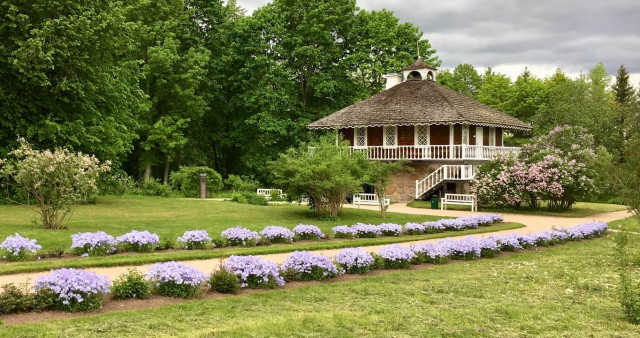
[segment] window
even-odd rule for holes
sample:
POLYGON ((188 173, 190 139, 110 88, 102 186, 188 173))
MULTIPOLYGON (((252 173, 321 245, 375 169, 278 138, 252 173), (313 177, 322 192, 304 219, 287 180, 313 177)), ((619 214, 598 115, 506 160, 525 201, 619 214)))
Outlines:
POLYGON ((397 144, 397 126, 387 126, 389 127, 384 127, 384 146, 396 146, 397 144))
POLYGON ((367 146, 367 141, 366 128, 364 127, 356 127, 355 130, 355 147, 358 147, 363 148, 367 146))
POLYGON ((419 125, 415 126, 416 130, 415 139, 415 145, 423 146, 425 145, 429 145, 429 126, 427 125, 419 125))

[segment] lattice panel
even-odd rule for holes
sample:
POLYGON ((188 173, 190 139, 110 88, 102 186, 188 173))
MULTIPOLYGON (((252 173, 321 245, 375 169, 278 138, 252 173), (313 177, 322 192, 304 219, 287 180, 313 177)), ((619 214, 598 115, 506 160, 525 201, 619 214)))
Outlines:
POLYGON ((359 147, 366 147, 366 129, 364 128, 356 128, 356 146, 359 147))
POLYGON ((386 127, 386 137, 385 135, 386 141, 386 145, 389 146, 395 146, 396 144, 396 135, 397 137, 396 129, 397 127, 393 126, 395 127, 386 127))
POLYGON ((418 125, 417 127, 416 125, 417 131, 417 145, 428 145, 429 143, 429 137, 428 126, 424 125, 418 125))

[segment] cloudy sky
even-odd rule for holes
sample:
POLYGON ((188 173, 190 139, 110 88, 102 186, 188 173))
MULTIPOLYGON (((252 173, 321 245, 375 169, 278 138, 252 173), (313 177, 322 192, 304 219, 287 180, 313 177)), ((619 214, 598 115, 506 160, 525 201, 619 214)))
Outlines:
MULTIPOLYGON (((632 75, 631 80, 637 88, 640 81, 640 0, 449 0, 357 0, 358 7, 369 10, 380 10, 385 8, 392 11, 402 20, 417 24, 436 49, 444 68, 452 68, 461 63, 471 63, 480 71, 488 67, 515 78, 527 66, 536 75, 542 77, 550 75, 559 67, 572 76, 585 73, 598 62, 603 62, 610 74, 614 74, 620 64, 624 64, 632 75)), ((272 0, 238 0, 239 5, 247 9, 248 13, 272 0)))

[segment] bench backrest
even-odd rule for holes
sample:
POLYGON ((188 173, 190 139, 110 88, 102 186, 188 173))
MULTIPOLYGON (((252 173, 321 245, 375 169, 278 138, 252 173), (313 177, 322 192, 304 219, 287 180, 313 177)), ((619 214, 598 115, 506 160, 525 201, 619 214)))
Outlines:
POLYGON ((475 201, 475 195, 467 194, 450 194, 446 193, 444 198, 445 200, 450 201, 458 201, 471 202, 475 201))

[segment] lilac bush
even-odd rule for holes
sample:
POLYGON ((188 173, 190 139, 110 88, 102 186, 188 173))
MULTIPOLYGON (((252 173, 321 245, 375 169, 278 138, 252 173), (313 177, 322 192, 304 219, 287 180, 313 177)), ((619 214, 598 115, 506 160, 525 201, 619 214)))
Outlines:
POLYGON ((154 233, 150 233, 149 231, 141 231, 133 230, 133 231, 118 237, 115 240, 118 247, 120 251, 152 252, 158 247, 160 243, 160 239, 158 235, 154 233))
POLYGON ((382 236, 399 236, 401 235, 403 230, 401 225, 390 223, 383 223, 379 225, 378 224, 378 229, 380 232, 382 236))
POLYGON ((267 226, 260 232, 260 236, 265 239, 271 243, 289 243, 293 242, 294 237, 294 233, 289 229, 284 227, 278 226, 267 226))
POLYGON ((381 268, 391 269, 408 268, 411 264, 413 259, 417 257, 415 253, 408 247, 402 246, 398 244, 383 247, 378 251, 376 257, 377 263, 376 265, 381 268))
POLYGON ((72 244, 71 248, 74 253, 78 255, 85 255, 92 256, 105 255, 115 253, 116 250, 115 245, 116 243, 114 237, 101 231, 93 232, 77 233, 71 236, 72 238, 72 244))
POLYGON ((426 232, 426 229, 424 225, 420 223, 414 223, 410 222, 405 224, 405 232, 409 235, 417 235, 422 234, 426 232))
POLYGON ((227 270, 237 275, 241 283, 241 287, 256 288, 273 288, 284 285, 285 281, 280 275, 278 266, 276 263, 252 256, 237 256, 230 256, 223 266, 227 270))
POLYGON ((293 231, 297 239, 302 240, 317 240, 322 239, 326 236, 322 232, 317 226, 304 224, 299 224, 294 227, 293 231))
POLYGON ((354 230, 355 230, 356 236, 360 238, 373 238, 377 237, 381 235, 381 231, 379 227, 375 225, 362 223, 357 223, 352 226, 353 231, 354 230))
POLYGON ((182 236, 178 237, 177 240, 183 248, 188 249, 203 249, 207 248, 211 246, 212 240, 207 231, 203 230, 193 230, 191 231, 185 231, 182 236))
POLYGON ((415 244, 411 246, 411 250, 416 254, 418 261, 422 263, 443 264, 447 262, 451 253, 451 249, 449 243, 446 241, 441 241, 434 243, 423 243, 415 244))
POLYGON ((286 280, 324 280, 333 277, 338 274, 338 270, 329 257, 322 255, 316 254, 306 251, 295 251, 284 260, 281 267, 286 280))
POLYGON ((354 238, 356 235, 356 230, 348 226, 344 225, 340 225, 332 228, 333 234, 334 232, 334 237, 339 238, 354 238))
POLYGON ((374 267, 374 259, 372 255, 361 248, 347 248, 341 250, 333 256, 334 261, 340 268, 340 269, 349 274, 362 274, 366 273, 374 267))
POLYGON ((70 311, 80 311, 101 308, 104 296, 110 291, 111 282, 107 276, 99 276, 92 272, 70 268, 61 268, 63 269, 51 270, 50 274, 38 277, 35 283, 34 288, 37 292, 50 298, 55 308, 70 311))
POLYGON ((201 287, 207 278, 204 273, 194 268, 178 262, 172 261, 153 264, 149 266, 146 275, 146 279, 152 283, 154 291, 159 294, 165 296, 181 298, 189 298, 199 295, 201 287))
POLYGON ((17 233, 9 236, 0 244, 0 248, 3 252, 2 259, 9 261, 15 261, 24 260, 28 259, 42 249, 42 246, 37 244, 37 240, 33 239, 26 238, 21 236, 17 233))
POLYGON ((243 228, 238 226, 238 227, 229 228, 221 232, 222 237, 226 240, 227 244, 231 246, 252 246, 257 245, 259 238, 258 232, 243 228))

